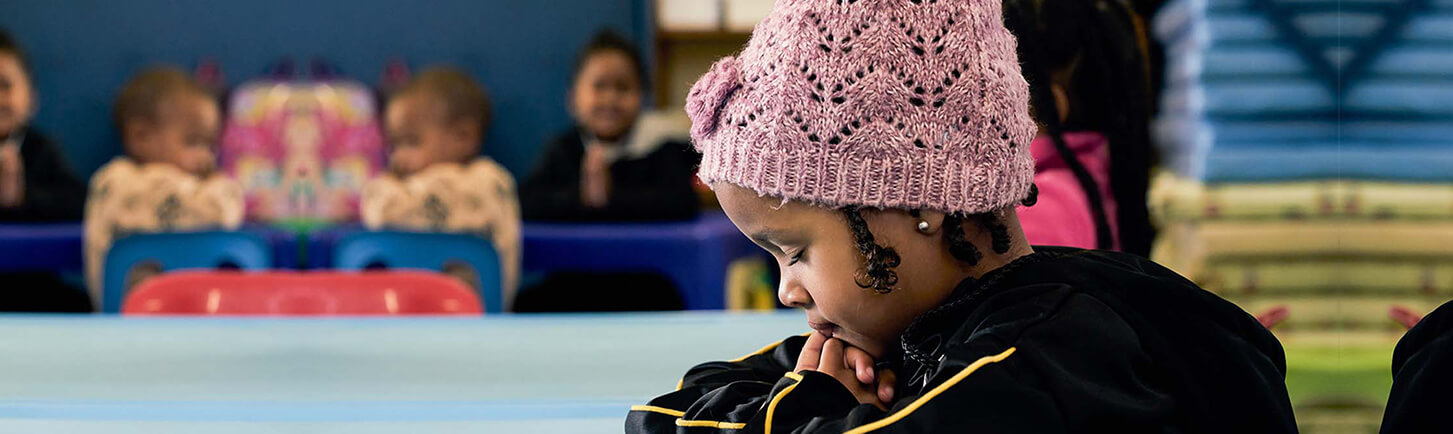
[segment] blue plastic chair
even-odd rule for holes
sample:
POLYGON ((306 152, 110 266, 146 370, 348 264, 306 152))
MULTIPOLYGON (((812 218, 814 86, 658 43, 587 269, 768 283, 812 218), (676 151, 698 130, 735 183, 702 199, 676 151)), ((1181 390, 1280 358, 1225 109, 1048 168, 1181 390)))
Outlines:
POLYGON ((263 236, 249 232, 212 231, 138 234, 125 237, 114 242, 107 254, 103 273, 102 312, 118 313, 125 296, 127 274, 138 264, 149 263, 156 264, 164 272, 185 269, 232 267, 244 270, 261 270, 271 268, 274 262, 273 249, 263 236))
POLYGON ((502 276, 499 255, 490 241, 473 235, 444 233, 390 231, 363 231, 344 236, 334 245, 332 263, 335 268, 341 270, 359 270, 378 267, 394 269, 418 269, 441 271, 451 264, 463 264, 472 267, 479 280, 479 296, 484 301, 486 313, 503 312, 502 276))

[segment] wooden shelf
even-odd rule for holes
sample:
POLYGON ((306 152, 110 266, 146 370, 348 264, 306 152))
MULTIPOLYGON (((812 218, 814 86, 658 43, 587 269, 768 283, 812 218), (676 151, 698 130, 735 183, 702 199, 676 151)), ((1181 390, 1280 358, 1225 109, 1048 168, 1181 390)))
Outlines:
POLYGON ((680 106, 684 100, 686 90, 691 86, 692 82, 702 74, 712 62, 719 58, 739 51, 750 39, 751 33, 720 30, 694 31, 669 31, 657 28, 654 44, 655 56, 655 99, 659 107, 680 106))

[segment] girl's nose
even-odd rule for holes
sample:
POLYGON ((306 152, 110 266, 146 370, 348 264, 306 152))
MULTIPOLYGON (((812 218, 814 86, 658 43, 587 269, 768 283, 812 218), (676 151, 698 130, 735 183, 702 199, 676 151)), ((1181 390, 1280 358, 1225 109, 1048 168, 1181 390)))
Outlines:
POLYGON ((795 308, 809 306, 812 301, 810 294, 799 284, 794 280, 784 278, 779 285, 778 296, 781 303, 786 306, 795 308))

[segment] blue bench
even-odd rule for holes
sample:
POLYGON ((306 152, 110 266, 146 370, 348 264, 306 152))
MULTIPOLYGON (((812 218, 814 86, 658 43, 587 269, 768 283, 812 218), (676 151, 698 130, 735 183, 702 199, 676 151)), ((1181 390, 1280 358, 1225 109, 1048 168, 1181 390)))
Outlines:
POLYGON ((246 231, 201 231, 146 234, 137 234, 120 238, 113 243, 106 256, 102 280, 101 311, 107 313, 118 313, 125 297, 128 275, 139 265, 153 265, 164 271, 187 269, 236 268, 242 270, 263 270, 275 267, 273 243, 263 234, 246 231))
MULTIPOLYGON (((562 271, 639 271, 659 273, 670 279, 681 292, 687 309, 698 310, 724 309, 726 305, 725 281, 729 264, 738 259, 765 256, 763 252, 735 228, 723 213, 709 211, 691 222, 648 223, 524 223, 522 230, 522 271, 528 273, 562 271)), ((355 227, 322 231, 309 236, 307 267, 316 269, 338 267, 338 258, 314 254, 314 252, 338 252, 336 245, 361 229, 355 227)))
POLYGON ((502 275, 498 254, 491 242, 480 237, 468 234, 385 231, 359 231, 343 235, 331 249, 331 267, 341 270, 361 270, 375 267, 417 269, 444 271, 455 264, 468 266, 478 279, 478 291, 487 313, 503 312, 502 275))

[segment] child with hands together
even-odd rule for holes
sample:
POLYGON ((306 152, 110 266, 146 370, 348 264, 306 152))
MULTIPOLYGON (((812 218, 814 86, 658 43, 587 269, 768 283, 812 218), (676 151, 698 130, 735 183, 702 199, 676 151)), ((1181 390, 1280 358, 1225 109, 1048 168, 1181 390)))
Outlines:
POLYGON ((1037 201, 1030 144, 1038 129, 1029 112, 1030 95, 999 0, 860 0, 843 2, 779 0, 740 54, 720 60, 694 86, 686 102, 695 149, 703 155, 698 177, 712 188, 734 226, 775 258, 780 270, 779 301, 804 312, 812 333, 788 338, 741 359, 700 364, 688 371, 677 389, 631 409, 624 426, 631 433, 757 432, 766 433, 965 432, 1297 432, 1286 390, 1284 353, 1275 338, 1246 312, 1148 259, 1122 253, 1028 244, 1017 211, 1037 201))

